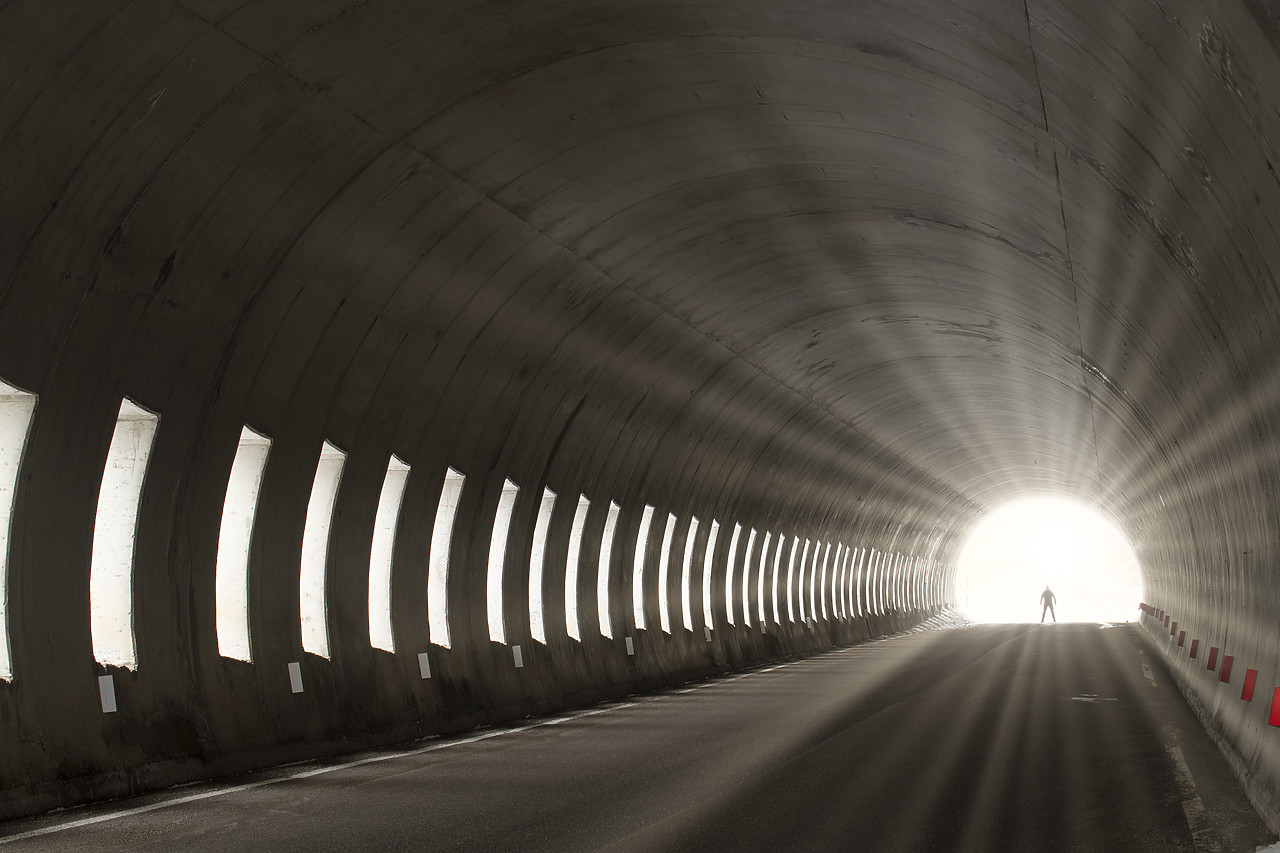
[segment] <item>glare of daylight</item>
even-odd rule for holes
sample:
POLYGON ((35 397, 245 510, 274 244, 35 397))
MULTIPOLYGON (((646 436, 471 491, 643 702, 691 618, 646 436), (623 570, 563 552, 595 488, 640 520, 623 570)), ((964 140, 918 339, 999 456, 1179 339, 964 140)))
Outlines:
POLYGON ((1022 498, 998 507, 977 523, 959 555, 957 582, 958 603, 964 616, 974 622, 1039 622, 1042 614, 1040 596, 1047 584, 1058 598, 1055 608, 1058 621, 1120 622, 1134 620, 1144 591, 1137 557, 1122 531, 1097 510, 1081 502, 1056 496, 1022 498))

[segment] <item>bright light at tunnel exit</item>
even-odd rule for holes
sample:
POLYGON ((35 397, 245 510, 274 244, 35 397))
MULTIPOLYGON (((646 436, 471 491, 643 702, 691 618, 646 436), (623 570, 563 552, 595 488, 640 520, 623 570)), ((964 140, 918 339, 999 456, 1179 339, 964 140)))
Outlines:
POLYGON ((1054 592, 1057 621, 1121 622, 1134 620, 1143 595, 1142 571, 1132 547, 1119 527, 1095 509, 1083 503, 1058 496, 1022 498, 994 509, 975 526, 958 559, 957 590, 959 607, 964 616, 974 622, 1039 622, 1042 614, 1041 594, 1047 584, 1054 592))

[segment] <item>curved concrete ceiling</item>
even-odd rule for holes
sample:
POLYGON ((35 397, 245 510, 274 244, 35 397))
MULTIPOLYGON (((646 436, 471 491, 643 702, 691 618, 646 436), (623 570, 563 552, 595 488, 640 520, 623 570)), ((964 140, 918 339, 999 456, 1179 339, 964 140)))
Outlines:
MULTIPOLYGON (((269 523, 286 532, 258 544, 255 560, 288 564, 300 536, 311 472, 324 437, 349 451, 354 465, 332 548, 359 567, 387 453, 439 475, 451 464, 499 489, 503 479, 688 512, 830 532, 862 530, 882 547, 947 561, 978 514, 1015 494, 1055 490, 1099 504, 1128 531, 1142 557, 1151 600, 1275 667, 1277 437, 1280 433, 1280 240, 1280 16, 1256 0, 1117 2, 1102 8, 1049 0, 936 2, 497 2, 154 0, 78 3, 11 0, 0 18, 0 378, 40 394, 40 415, 27 452, 34 474, 15 512, 14 657, 52 668, 86 648, 88 625, 55 632, 37 620, 62 605, 88 610, 78 584, 47 584, 25 565, 86 566, 99 475, 122 395, 163 413, 135 558, 186 584, 177 597, 208 598, 221 494, 242 423, 277 438, 262 497, 269 523)), ((175 651, 166 637, 197 632, 178 612, 139 637, 140 653, 179 668, 210 650, 207 636, 175 651)), ((1275 756, 1263 724, 1214 707, 1242 750, 1275 756)), ((406 496, 406 509, 428 514, 435 497, 425 482, 406 496)), ((256 617, 264 626, 297 617, 286 599, 256 617)), ((334 571, 344 593, 360 599, 358 572, 334 571)), ((527 548, 533 504, 515 511, 527 548)), ((51 707, 72 687, 54 685, 39 702, 51 707)), ((491 520, 494 506, 478 496, 469 511, 491 520)))

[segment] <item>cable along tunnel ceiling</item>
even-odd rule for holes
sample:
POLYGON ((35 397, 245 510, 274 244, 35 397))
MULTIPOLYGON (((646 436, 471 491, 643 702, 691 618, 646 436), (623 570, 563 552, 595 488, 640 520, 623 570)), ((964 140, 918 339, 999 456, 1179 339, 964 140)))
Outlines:
MULTIPOLYGON (((42 345, 75 319, 79 293, 51 298, 32 269, 58 270, 64 290, 113 288, 148 311, 134 332, 165 321, 185 333, 207 322, 234 329, 219 344, 235 351, 237 311, 297 299, 262 370, 286 359, 325 367, 323 328, 338 307, 311 294, 339 294, 384 323, 378 333, 435 335, 441 348, 463 347, 484 329, 469 301, 521 300, 552 279, 570 290, 543 312, 573 309, 593 287, 624 293, 639 313, 672 319, 721 362, 690 353, 689 395, 725 382, 723 364, 762 375, 813 414, 758 426, 763 434, 834 422, 827 444, 868 457, 960 523, 1015 492, 1055 489, 1101 502, 1138 540, 1175 542, 1188 516, 1210 529, 1227 527, 1225 506, 1248 506, 1244 539, 1275 527, 1266 498, 1274 478, 1277 182, 1273 141, 1280 137, 1276 19, 1256 3, 1118 3, 1101 10, 1063 2, 674 3, 159 2, 52 9, 9 3, 4 78, 42 83, 10 88, 4 108, 6 195, 31 202, 5 210, 8 306, 48 302, 48 322, 7 336, 6 350, 42 345), (400 300, 399 288, 434 288, 435 300, 400 300), (23 10, 43 9, 28 34, 23 10)), ((581 323, 604 364, 636 331, 591 317, 581 323)), ((484 356, 505 387, 518 388, 523 368, 500 349, 484 356)), ((611 365, 611 381, 647 387, 667 380, 611 365)), ((115 354, 142 375, 143 346, 115 354)), ((693 410, 735 398, 724 387, 693 410)), ((281 395, 261 377, 258 399, 281 395)), ((549 319, 544 334, 568 334, 549 319)))

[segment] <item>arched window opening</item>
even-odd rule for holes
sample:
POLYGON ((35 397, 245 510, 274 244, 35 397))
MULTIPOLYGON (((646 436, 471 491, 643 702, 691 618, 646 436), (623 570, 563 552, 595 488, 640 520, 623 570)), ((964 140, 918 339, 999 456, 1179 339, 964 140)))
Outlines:
POLYGON ((507 640, 505 624, 504 575, 506 551, 512 515, 520 487, 509 479, 504 482, 495 516, 487 562, 486 596, 487 622, 491 641, 505 644, 507 640))
POLYGON ((757 533, 756 528, 750 528, 743 555, 741 586, 741 600, 744 625, 749 626, 753 625, 751 600, 750 598, 752 557, 755 553, 754 549, 757 533))
POLYGON ((855 594, 855 616, 861 617, 866 615, 866 607, 863 593, 865 566, 867 558, 867 548, 859 546, 854 582, 855 594))
POLYGON ((888 585, 889 612, 901 612, 901 578, 902 554, 895 553, 889 562, 888 585))
POLYGON ((530 558, 529 583, 529 614, 531 634, 533 639, 545 645, 547 641, 544 612, 543 579, 550 524, 557 496, 550 488, 544 488, 536 522, 530 558))
POLYGON ((693 556, 699 521, 696 517, 692 517, 686 537, 681 576, 681 602, 682 624, 687 631, 693 631, 691 589, 693 582, 693 556))
POLYGON ((228 479, 220 526, 215 575, 215 605, 217 638, 220 656, 252 662, 249 614, 249 555, 260 486, 272 444, 270 439, 244 425, 228 479))
POLYGON ((579 567, 582 538, 590 503, 586 495, 580 495, 573 519, 567 552, 564 594, 566 621, 566 629, 568 636, 581 643, 581 627, 579 615, 579 567))
POLYGON ((307 510, 301 555, 300 586, 300 619, 303 651, 327 658, 331 655, 327 619, 326 584, 326 569, 332 517, 345 463, 345 453, 325 440, 318 462, 307 510))
MULTIPOLYGON (((819 579, 818 588, 818 596, 822 601, 822 618, 824 622, 832 618, 827 604, 827 579, 835 583, 836 576, 834 572, 828 574, 828 565, 831 560, 831 543, 827 542, 827 547, 822 553, 822 575, 819 579)), ((836 546, 836 563, 840 562, 840 547, 836 546)))
MULTIPOLYGON (((795 602, 795 592, 796 580, 795 576, 796 566, 796 552, 799 539, 794 539, 786 576, 786 594, 787 616, 789 621, 794 623, 796 619, 795 602)), ((801 573, 810 548, 810 540, 804 539, 804 547, 800 559, 801 573)))
POLYGON ((646 505, 643 511, 634 553, 632 580, 632 599, 633 619, 636 630, 644 630, 646 626, 644 603, 644 570, 647 547, 654 510, 653 506, 646 505))
POLYGON ((433 526, 428 565, 428 627, 431 643, 446 648, 451 648, 450 604, 449 599, 450 555, 456 517, 466 479, 464 474, 450 467, 443 480, 433 526))
MULTIPOLYGON (((780 588, 784 579, 781 570, 781 562, 785 548, 785 534, 779 534, 773 569, 772 588, 772 608, 774 624, 781 625, 781 606, 783 599, 780 588)), ((799 543, 797 539, 793 537, 791 547, 790 565, 794 565, 795 553, 799 543)))
POLYGON ((879 615, 878 602, 876 594, 877 572, 879 561, 879 556, 877 549, 873 547, 869 553, 866 575, 866 601, 867 613, 871 615, 879 615))
MULTIPOLYGON (((727 623, 732 626, 736 625, 736 618, 734 596, 737 589, 735 578, 735 563, 741 529, 741 524, 735 523, 731 536, 726 565, 725 600, 727 623)), ((745 593, 746 584, 747 564, 744 558, 742 586, 745 593)))
POLYGON ((7 680, 13 677, 11 650, 9 637, 7 595, 11 521, 16 498, 18 476, 37 400, 36 395, 26 392, 0 381, 0 679, 7 680))
POLYGON ((611 581, 610 577, 611 557, 617 522, 621 507, 616 503, 610 502, 602 537, 598 565, 597 590, 597 608, 601 635, 609 639, 615 638, 610 607, 611 593, 611 581))
POLYGON ((670 554, 675 526, 677 520, 675 515, 669 513, 663 536, 660 555, 658 587, 659 595, 660 628, 664 633, 671 634, 671 623, 669 583, 670 554))
POLYGON ((389 460, 378 502, 371 546, 368 600, 370 640, 373 647, 390 652, 395 652, 392 616, 392 586, 393 554, 403 497, 411 467, 393 454, 389 460))
POLYGON ((101 663, 135 669, 138 664, 133 619, 133 585, 135 540, 139 509, 151 451, 158 426, 159 417, 125 397, 121 404, 103 473, 96 511, 90 574, 91 633, 95 659, 101 663))
POLYGON ((703 624, 705 628, 714 628, 714 621, 712 609, 712 583, 714 552, 719 529, 719 524, 713 518, 703 556, 702 594, 703 624))
POLYGON ((765 590, 767 563, 767 559, 769 551, 771 532, 766 531, 759 554, 759 561, 757 581, 757 608, 758 624, 763 626, 766 622, 766 601, 765 590))

